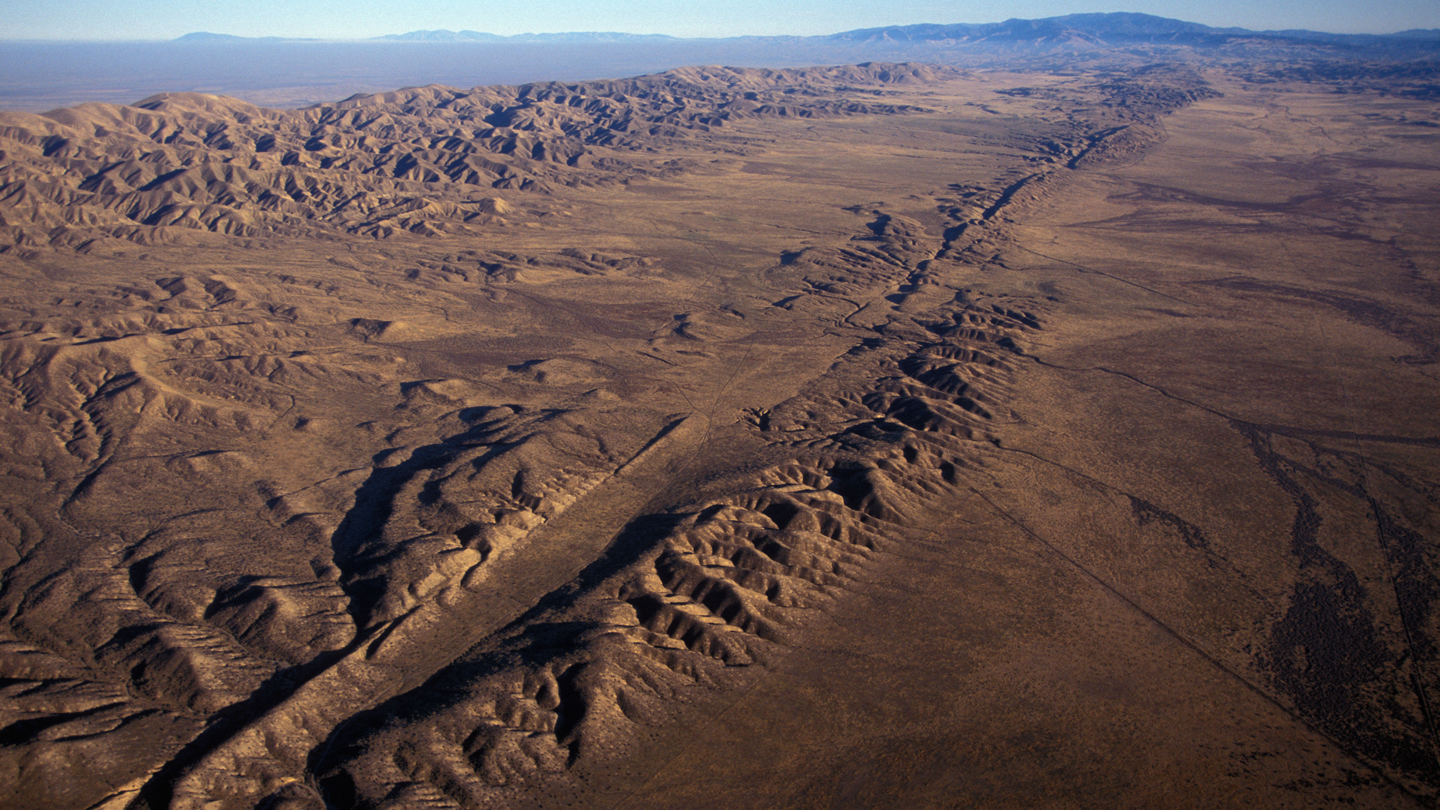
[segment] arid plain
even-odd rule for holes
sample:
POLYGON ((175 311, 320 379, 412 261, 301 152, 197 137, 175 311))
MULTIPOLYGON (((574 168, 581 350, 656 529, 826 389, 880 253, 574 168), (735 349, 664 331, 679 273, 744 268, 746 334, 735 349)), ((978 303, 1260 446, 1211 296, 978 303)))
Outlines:
POLYGON ((1440 239, 1440 101, 1294 82, 1253 83, 1233 67, 1033 74, 874 64, 786 71, 689 68, 618 82, 405 90, 288 112, 190 93, 34 115, 0 112, 0 377, 3 393, 2 782, 14 807, 1199 807, 1432 806, 1440 793, 1432 699, 1440 695, 1440 239))

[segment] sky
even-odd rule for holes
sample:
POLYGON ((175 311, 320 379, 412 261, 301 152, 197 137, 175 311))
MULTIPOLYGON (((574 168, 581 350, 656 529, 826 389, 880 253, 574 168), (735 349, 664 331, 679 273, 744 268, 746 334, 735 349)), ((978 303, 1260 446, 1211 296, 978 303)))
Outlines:
POLYGON ((692 37, 724 37, 750 35, 819 35, 861 28, 922 23, 983 23, 1015 18, 1031 19, 1077 13, 1120 11, 1141 12, 1220 27, 1236 26, 1256 30, 1299 28, 1340 33, 1386 33, 1415 28, 1440 28, 1440 0, 1211 0, 1202 6, 1178 0, 980 0, 961 4, 914 0, 596 0, 581 4, 571 0, 427 0, 146 0, 5 0, 0 40, 165 40, 198 31, 256 37, 271 36, 335 39, 357 39, 429 29, 472 30, 503 35, 584 31, 612 31, 692 37))

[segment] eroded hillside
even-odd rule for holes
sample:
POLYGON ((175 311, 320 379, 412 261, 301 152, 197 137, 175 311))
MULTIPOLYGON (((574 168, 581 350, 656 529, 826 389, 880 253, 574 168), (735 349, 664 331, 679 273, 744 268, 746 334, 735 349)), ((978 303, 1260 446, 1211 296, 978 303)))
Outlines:
POLYGON ((1436 482, 1436 246, 1425 225, 1437 201, 1431 107, 1376 96, 1344 105, 1300 85, 1285 94, 1173 68, 1062 77, 874 64, 798 71, 688 69, 623 81, 507 88, 417 88, 286 112, 193 93, 0 118, 4 417, 4 752, 12 801, 43 807, 435 807, 749 804, 1048 805, 1076 795, 1107 804, 1425 803, 1440 789, 1434 749, 1436 482))
POLYGON ((806 71, 739 71, 723 68, 677 70, 653 77, 572 85, 546 84, 464 90, 434 86, 361 97, 299 111, 267 110, 230 99, 196 94, 162 94, 130 106, 89 104, 39 115, 7 114, 0 196, 5 234, 15 246, 66 245, 90 250, 96 237, 189 243, 185 229, 237 236, 280 234, 320 237, 336 232, 386 237, 398 232, 472 234, 511 210, 491 189, 548 190, 552 187, 620 184, 636 176, 674 173, 681 165, 627 154, 653 155, 676 140, 704 142, 723 154, 728 138, 709 136, 728 122, 749 118, 898 114, 921 109, 886 101, 884 90, 836 95, 848 83, 908 86, 956 73, 940 67, 869 65, 806 71))

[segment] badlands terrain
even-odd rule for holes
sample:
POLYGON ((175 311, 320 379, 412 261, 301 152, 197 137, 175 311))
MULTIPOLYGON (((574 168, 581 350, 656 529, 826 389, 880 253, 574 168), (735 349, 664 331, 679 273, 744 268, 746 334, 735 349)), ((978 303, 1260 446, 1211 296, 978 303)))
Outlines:
POLYGON ((288 111, 195 92, 0 116, 0 690, 4 806, 41 808, 916 807, 1430 807, 1440 796, 1440 568, 1440 101, 1363 76, 1345 87, 1301 71, 1180 66, 1025 73, 899 64, 785 70, 686 68, 628 80, 477 88, 417 87, 288 111))

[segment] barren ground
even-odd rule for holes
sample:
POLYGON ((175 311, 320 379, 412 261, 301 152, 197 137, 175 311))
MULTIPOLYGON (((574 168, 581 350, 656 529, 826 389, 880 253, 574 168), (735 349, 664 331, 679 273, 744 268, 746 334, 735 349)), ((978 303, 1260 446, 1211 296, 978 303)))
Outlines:
POLYGON ((1440 104, 1301 84, 1248 85, 1223 72, 1067 76, 877 66, 785 72, 687 69, 624 83, 479 89, 418 88, 290 113, 194 94, 0 117, 0 452, 1 780, 12 807, 1198 807, 1431 806, 1440 792, 1432 700, 1440 699, 1440 241, 1440 104))

